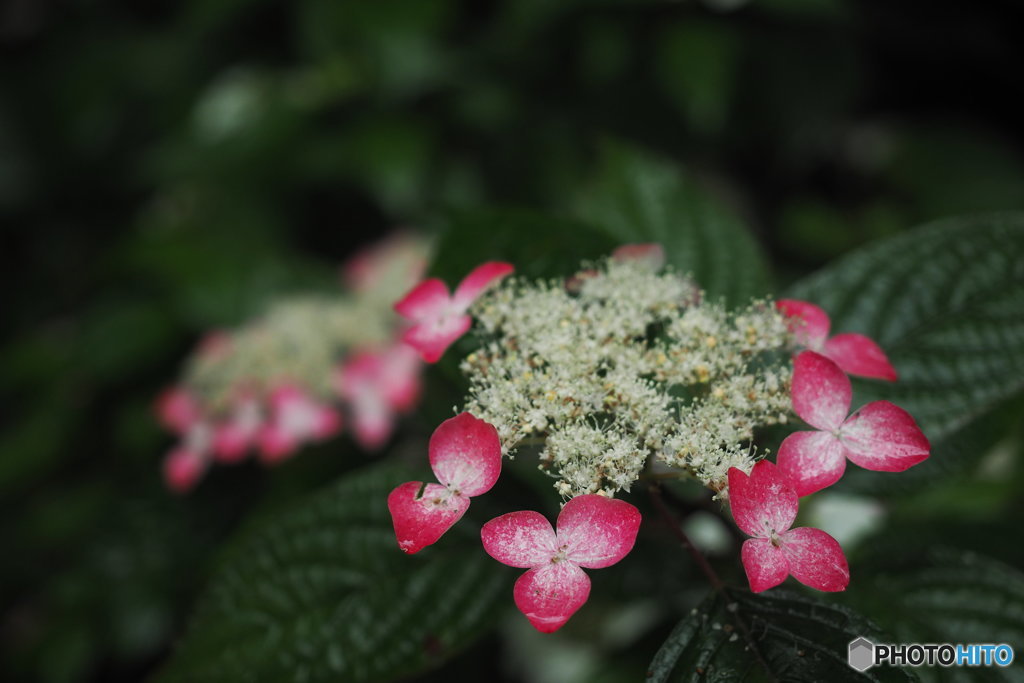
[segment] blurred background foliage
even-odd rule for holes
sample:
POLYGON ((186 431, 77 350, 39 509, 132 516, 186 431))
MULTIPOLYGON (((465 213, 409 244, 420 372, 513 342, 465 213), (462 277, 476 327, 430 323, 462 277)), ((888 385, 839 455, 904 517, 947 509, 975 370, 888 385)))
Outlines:
MULTIPOLYGON (((1024 59, 1024 7, 1011 0, 915 3, 826 0, 509 0, 483 3, 464 0, 196 0, 191 1, 7 0, 0 5, 0 224, 3 238, 0 452, 0 645, 5 681, 137 681, 163 665, 225 541, 239 525, 373 460, 343 437, 268 473, 253 464, 214 472, 190 497, 174 498, 161 485, 158 461, 169 443, 150 416, 151 403, 204 330, 238 324, 281 293, 333 287, 340 260, 398 225, 439 234, 437 271, 455 279, 477 259, 516 253, 524 273, 550 275, 613 244, 624 222, 641 221, 650 235, 666 235, 657 214, 606 211, 618 202, 609 160, 624 143, 686 170, 680 196, 666 204, 702 221, 704 200, 727 208, 721 231, 746 230, 735 258, 715 270, 727 296, 734 268, 738 291, 783 291, 788 284, 852 249, 933 219, 979 211, 1024 209, 1024 100, 1016 100, 1024 59), (743 260, 756 250, 768 254, 768 269, 743 260)), ((508 681, 635 680, 678 615, 665 613, 658 596, 681 610, 701 599, 692 567, 679 557, 662 567, 655 592, 621 607, 651 580, 626 571, 597 577, 590 609, 617 614, 614 628, 578 624, 557 642, 511 627, 485 637, 447 670, 501 660, 508 681), (595 669, 598 653, 619 653, 595 669)), ((886 502, 892 515, 918 539, 943 516, 943 542, 979 549, 1020 568, 1020 543, 1010 543, 1021 519, 1020 403, 989 419, 1016 429, 977 467, 979 474, 886 502)), ((428 376, 430 400, 397 439, 422 439, 460 397, 450 362, 428 376)), ((525 469, 518 487, 543 489, 525 469)), ((728 532, 704 528, 711 548, 728 532)), ((696 510, 707 501, 682 490, 696 510)))

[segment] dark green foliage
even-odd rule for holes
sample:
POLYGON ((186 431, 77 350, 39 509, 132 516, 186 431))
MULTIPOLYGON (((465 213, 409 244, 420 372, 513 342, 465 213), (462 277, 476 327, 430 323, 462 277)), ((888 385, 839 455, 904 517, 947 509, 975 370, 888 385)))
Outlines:
POLYGON ((779 588, 755 596, 744 588, 711 594, 677 625, 650 665, 646 680, 652 683, 713 681, 720 682, 756 681, 851 682, 917 680, 913 675, 900 670, 876 669, 860 674, 847 665, 848 643, 861 635, 878 642, 887 642, 874 624, 852 610, 779 588))
MULTIPOLYGON (((890 643, 990 643, 1011 645, 1017 653, 1024 647, 1024 574, 1000 562, 973 552, 936 545, 926 547, 912 536, 889 533, 892 542, 881 541, 880 548, 872 550, 857 566, 863 579, 854 584, 844 601, 869 611, 891 634, 890 643), (893 547, 898 540, 902 548, 893 547)), ((923 681, 963 682, 977 680, 977 669, 929 667, 919 670, 923 681)), ((1008 668, 993 667, 984 671, 985 681, 1024 681, 1024 673, 1016 664, 1008 668)))
POLYGON ((427 549, 417 556, 405 556, 398 550, 385 503, 389 490, 409 477, 394 467, 376 467, 359 472, 257 524, 226 553, 182 643, 160 681, 356 681, 387 680, 438 665, 479 635, 492 623, 496 607, 509 590, 500 567, 477 547, 455 547, 456 539, 449 535, 439 547, 427 549))

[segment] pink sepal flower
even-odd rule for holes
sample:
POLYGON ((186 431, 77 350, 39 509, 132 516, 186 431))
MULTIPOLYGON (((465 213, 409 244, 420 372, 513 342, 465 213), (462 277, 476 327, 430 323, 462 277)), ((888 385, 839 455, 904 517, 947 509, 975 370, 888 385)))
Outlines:
POLYGON ((612 252, 612 257, 616 262, 631 261, 641 262, 651 267, 652 270, 657 270, 663 267, 666 261, 666 257, 664 249, 661 244, 655 243, 641 243, 639 244, 628 244, 620 246, 612 252))
POLYGON ((354 292, 365 292, 373 290, 386 283, 387 278, 400 275, 408 287, 420 279, 427 264, 423 254, 424 249, 416 239, 404 232, 397 232, 378 242, 363 248, 358 251, 342 265, 341 273, 344 284, 354 292))
POLYGON ((173 493, 182 494, 194 488, 206 470, 208 460, 203 454, 191 451, 183 447, 179 447, 170 451, 164 459, 163 468, 164 479, 167 486, 173 493))
POLYGON ((466 276, 451 296, 445 283, 435 277, 419 284, 394 306, 397 313, 414 323, 403 334, 403 341, 419 351, 425 361, 433 363, 440 359, 446 349, 471 327, 471 319, 466 313, 469 307, 488 287, 514 271, 512 264, 500 262, 487 262, 477 267, 466 276))
POLYGON ((544 516, 535 511, 520 511, 506 514, 486 522, 481 531, 482 542, 487 553, 500 562, 515 567, 530 569, 517 580, 514 589, 515 604, 537 630, 546 633, 557 631, 587 601, 590 589, 590 580, 582 568, 604 568, 619 562, 633 547, 641 520, 640 512, 629 503, 593 494, 585 494, 572 499, 564 507, 557 518, 557 532, 544 516))
POLYGON ((441 423, 431 437, 428 448, 431 468, 440 483, 407 482, 394 489, 389 496, 387 502, 392 518, 398 545, 404 552, 412 554, 437 541, 468 509, 471 497, 481 495, 492 488, 499 476, 501 465, 501 446, 495 427, 468 413, 462 413, 441 423))
POLYGON ((848 417, 852 398, 852 387, 849 379, 839 366, 824 356, 811 351, 803 351, 795 359, 792 386, 792 402, 795 412, 807 423, 821 431, 803 431, 793 433, 784 440, 779 449, 777 464, 791 480, 798 495, 804 496, 829 486, 841 478, 847 459, 866 469, 877 471, 900 472, 929 458, 930 444, 912 417, 901 408, 885 400, 869 403, 848 417))
POLYGON ((282 385, 272 392, 270 398, 270 418, 260 430, 258 437, 262 460, 269 463, 277 462, 293 454, 297 448, 306 442, 324 440, 336 434, 341 429, 341 417, 337 410, 312 398, 302 389, 293 385, 282 385))
POLYGON ((214 427, 213 448, 215 460, 224 463, 234 463, 243 459, 248 451, 256 442, 264 422, 264 414, 259 401, 254 396, 243 396, 237 400, 228 418, 214 427))
POLYGON ((790 575, 805 585, 822 591, 833 592, 845 590, 849 582, 848 563, 838 542, 825 532, 815 528, 790 529, 798 511, 798 495, 785 475, 769 461, 759 461, 748 476, 736 467, 728 471, 729 501, 737 526, 752 538, 743 543, 741 557, 752 591, 760 592, 780 584, 790 575))
POLYGON ((779 311, 792 320, 798 343, 831 359, 845 372, 853 375, 896 382, 897 374, 887 357, 878 344, 866 336, 855 333, 842 333, 829 338, 830 324, 829 316, 819 307, 804 301, 786 299, 777 301, 776 306, 779 311))
POLYGON ((364 448, 375 449, 384 444, 392 433, 397 416, 411 409, 418 399, 421 387, 420 379, 422 363, 415 349, 403 344, 398 344, 383 351, 373 351, 358 353, 342 366, 335 376, 336 390, 349 405, 352 413, 353 429, 356 438, 364 448))
POLYGON ((190 391, 181 386, 175 386, 167 389, 158 396, 155 407, 156 416, 164 427, 175 434, 183 434, 202 419, 202 411, 199 403, 190 391))

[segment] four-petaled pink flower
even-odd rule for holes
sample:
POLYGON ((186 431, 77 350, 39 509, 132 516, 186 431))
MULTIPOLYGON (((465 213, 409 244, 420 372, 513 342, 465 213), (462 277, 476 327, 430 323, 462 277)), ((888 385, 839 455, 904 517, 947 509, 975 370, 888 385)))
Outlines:
POLYGON ((353 421, 353 428, 356 439, 366 449, 377 449, 387 441, 391 434, 398 415, 409 411, 419 398, 422 363, 416 351, 407 345, 400 343, 382 351, 365 351, 357 354, 345 363, 335 374, 335 387, 340 396, 349 404, 353 421))
POLYGON ((270 395, 270 418, 261 429, 258 437, 263 462, 271 463, 279 461, 295 452, 297 448, 307 441, 318 441, 330 438, 341 429, 341 417, 336 409, 311 397, 302 389, 294 385, 286 384, 276 388, 270 395))
POLYGON ((748 476, 736 467, 728 471, 729 501, 737 526, 752 538, 743 543, 741 557, 752 592, 760 592, 780 584, 790 575, 803 584, 822 591, 844 591, 850 581, 848 563, 838 542, 824 531, 807 527, 790 529, 798 511, 798 496, 788 479, 770 461, 759 461, 748 476))
POLYGON ((468 509, 471 497, 480 495, 491 489, 498 479, 501 466, 501 448, 498 435, 494 426, 468 413, 462 413, 440 424, 432 435, 428 447, 431 468, 440 483, 408 482, 397 487, 390 494, 387 501, 399 546, 406 553, 414 553, 436 542, 468 509))
POLYGON ((862 334, 854 333, 842 333, 828 338, 831 323, 828 315, 819 307, 804 301, 785 299, 776 302, 776 308, 792 321, 798 343, 806 348, 828 357, 847 373, 858 376, 893 381, 897 380, 897 374, 887 357, 877 343, 862 334))
POLYGON ((482 527, 481 535, 485 551, 500 562, 515 567, 530 569, 517 580, 514 589, 514 602, 538 631, 549 633, 559 629, 588 599, 591 581, 581 567, 594 569, 607 567, 620 561, 633 547, 641 519, 639 511, 629 503, 593 494, 586 494, 574 498, 565 505, 558 517, 556 532, 544 516, 534 511, 511 512, 491 520, 482 527))
POLYGON ((513 265, 502 262, 487 262, 477 267, 464 278, 452 296, 442 280, 434 278, 423 281, 394 306, 395 310, 414 324, 403 333, 403 341, 418 350, 426 362, 433 363, 440 359, 446 349, 471 327, 471 317, 465 313, 469 307, 488 286, 513 272, 513 265))
POLYGON ((803 351, 795 359, 792 385, 792 404, 796 414, 809 424, 821 431, 801 431, 789 435, 780 446, 776 464, 791 480, 798 495, 803 496, 827 487, 839 480, 844 471, 847 458, 863 468, 876 471, 899 472, 923 461, 929 456, 930 444, 910 414, 890 402, 882 400, 868 403, 847 418, 851 406, 852 391, 850 380, 837 364, 825 357, 812 351, 803 351))

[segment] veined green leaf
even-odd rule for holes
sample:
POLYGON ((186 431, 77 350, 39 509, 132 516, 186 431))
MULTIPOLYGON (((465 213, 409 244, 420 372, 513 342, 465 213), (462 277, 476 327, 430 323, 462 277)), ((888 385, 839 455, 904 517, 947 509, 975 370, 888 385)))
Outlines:
POLYGON ((658 242, 665 248, 668 261, 680 271, 691 274, 711 298, 723 297, 733 305, 746 303, 751 297, 763 295, 770 291, 768 273, 760 248, 736 213, 670 162, 620 144, 607 144, 594 182, 577 202, 577 212, 582 218, 604 230, 621 243, 658 242))
POLYGON ((507 593, 506 576, 480 549, 428 549, 418 556, 404 556, 396 545, 385 501, 389 490, 406 478, 399 470, 380 467, 358 473, 246 533, 227 554, 187 632, 160 681, 349 681, 388 680, 437 665, 485 630, 501 597, 507 593))
POLYGON ((874 624, 847 608, 785 590, 775 589, 758 595, 739 590, 712 594, 679 623, 659 650, 649 668, 647 679, 648 683, 689 682, 792 681, 820 682, 913 681, 916 677, 900 669, 870 669, 861 675, 847 664, 849 643, 860 636, 879 639, 879 630, 874 624))
MULTIPOLYGON (((939 547, 917 552, 919 545, 900 536, 885 544, 886 552, 880 552, 854 566, 861 576, 844 598, 868 610, 892 635, 893 643, 1002 643, 1011 645, 1018 655, 1024 647, 1024 574, 991 558, 968 551, 939 547), (902 545, 902 553, 891 553, 894 545, 902 545)), ((976 680, 1001 681, 1024 681, 1024 670, 1018 664, 1009 667, 965 668, 923 667, 917 670, 922 681, 969 683, 976 680)))

